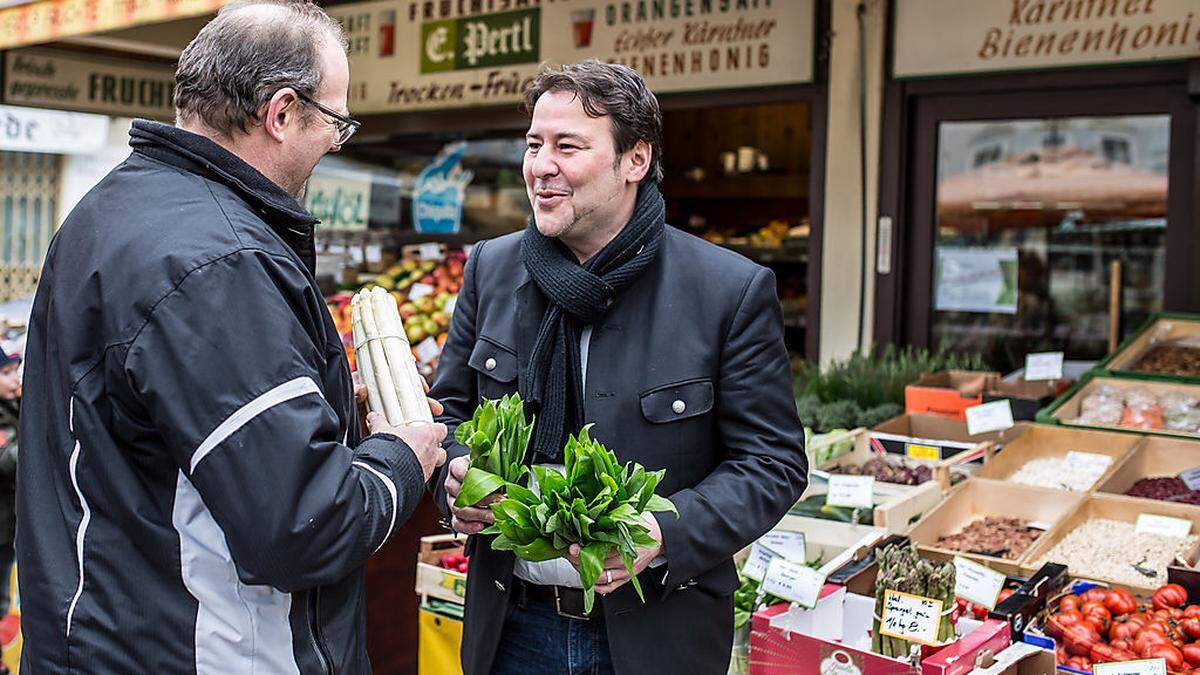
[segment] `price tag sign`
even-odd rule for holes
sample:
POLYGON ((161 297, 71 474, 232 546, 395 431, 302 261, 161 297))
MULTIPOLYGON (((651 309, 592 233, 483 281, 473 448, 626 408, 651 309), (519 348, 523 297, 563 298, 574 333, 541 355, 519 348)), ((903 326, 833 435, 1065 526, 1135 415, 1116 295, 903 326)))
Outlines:
POLYGON ((418 360, 422 363, 429 364, 439 356, 441 350, 437 343, 435 338, 430 337, 417 344, 415 349, 418 360))
POLYGON ((907 457, 914 459, 936 461, 940 459, 940 451, 938 447, 934 446, 910 443, 905 443, 905 453, 907 457))
POLYGON ((1092 666, 1093 675, 1168 675, 1164 658, 1120 662, 1096 663, 1092 666))
POLYGON ((444 254, 441 246, 437 243, 423 243, 418 246, 418 256, 423 260, 440 261, 444 260, 444 254))
POLYGON ((443 312, 449 315, 453 315, 456 307, 458 296, 454 295, 449 298, 446 302, 443 308, 443 312))
POLYGON ((829 476, 826 504, 830 506, 838 506, 852 508, 873 508, 873 491, 875 479, 873 476, 864 476, 833 474, 829 476))
POLYGON ((371 263, 381 262, 382 258, 382 245, 378 244, 365 245, 364 254, 366 262, 371 263))
POLYGON ((1058 380, 1062 378, 1064 357, 1064 352, 1029 353, 1026 358, 1024 377, 1026 381, 1058 380))
POLYGON ((954 559, 956 571, 956 581, 955 594, 977 605, 982 606, 990 610, 994 609, 1005 581, 1005 575, 980 564, 957 555, 954 559))
POLYGON ((803 533, 778 530, 773 530, 764 535, 759 539, 759 543, 786 560, 799 563, 806 563, 806 541, 803 533))
POLYGON ((780 557, 758 542, 755 542, 752 546, 748 557, 742 569, 743 576, 759 582, 763 581, 766 572, 772 560, 780 557))
POLYGON ((936 645, 939 624, 943 607, 942 601, 886 589, 880 629, 882 634, 928 645, 936 645))
POLYGON ((1192 524, 1189 520, 1153 514, 1142 513, 1138 517, 1135 529, 1137 533, 1155 534, 1180 538, 1186 537, 1191 533, 1192 524))
POLYGON ((1009 400, 1003 399, 967 408, 965 412, 968 431, 969 435, 975 435, 990 432, 1004 430, 1014 426, 1011 404, 1009 400))
POLYGON ((807 608, 815 607, 821 590, 825 582, 825 576, 810 567, 780 558, 775 558, 770 562, 761 586, 765 592, 795 603, 807 608))
POLYGON ((408 300, 413 301, 431 294, 435 291, 434 287, 427 284, 419 283, 415 283, 409 288, 408 295, 408 300))
POLYGON ((1195 467, 1179 474, 1179 478, 1183 481, 1188 488, 1194 490, 1200 490, 1200 467, 1195 467))

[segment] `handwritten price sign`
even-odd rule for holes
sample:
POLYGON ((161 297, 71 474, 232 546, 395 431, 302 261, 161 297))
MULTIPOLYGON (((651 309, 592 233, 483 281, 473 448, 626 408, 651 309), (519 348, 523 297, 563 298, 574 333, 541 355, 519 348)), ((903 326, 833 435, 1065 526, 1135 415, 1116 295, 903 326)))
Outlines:
POLYGON ((939 624, 944 604, 938 600, 909 594, 889 589, 885 591, 884 605, 881 619, 880 634, 929 645, 936 645, 939 624))

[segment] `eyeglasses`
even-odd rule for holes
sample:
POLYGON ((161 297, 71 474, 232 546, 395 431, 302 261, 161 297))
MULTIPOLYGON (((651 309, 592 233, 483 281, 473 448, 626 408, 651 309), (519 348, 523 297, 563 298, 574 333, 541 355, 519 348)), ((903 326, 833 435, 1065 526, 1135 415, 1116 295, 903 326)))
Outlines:
POLYGON ((308 96, 297 90, 295 92, 298 98, 304 102, 313 106, 320 112, 332 118, 333 118, 337 133, 336 145, 344 145, 361 126, 360 122, 348 116, 339 113, 319 103, 308 96))

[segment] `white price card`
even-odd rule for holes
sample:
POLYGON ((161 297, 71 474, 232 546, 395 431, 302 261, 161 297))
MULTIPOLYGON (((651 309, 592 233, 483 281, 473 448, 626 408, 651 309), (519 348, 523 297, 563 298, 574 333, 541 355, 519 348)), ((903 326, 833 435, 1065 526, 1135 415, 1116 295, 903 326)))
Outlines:
POLYGON ((418 245, 418 255, 422 260, 441 261, 445 258, 441 245, 437 243, 423 243, 418 245))
POLYGON ((772 530, 759 538, 758 542, 786 560, 799 563, 806 563, 806 542, 804 533, 779 530, 772 530))
POLYGON ((371 263, 381 262, 382 258, 382 245, 378 244, 370 244, 365 246, 364 250, 364 254, 366 262, 371 263))
POLYGON ((1096 453, 1077 451, 1069 451, 1066 456, 1065 460, 1068 467, 1072 469, 1098 475, 1103 473, 1113 461, 1112 456, 1096 453))
POLYGON ((808 608, 815 607, 826 577, 810 567, 779 558, 775 558, 770 562, 762 583, 762 589, 767 593, 808 608))
POLYGON ((1187 537, 1191 531, 1193 523, 1189 520, 1153 514, 1141 513, 1138 517, 1135 529, 1136 533, 1146 533, 1181 538, 1187 537))
POLYGON ((441 349, 433 337, 428 337, 419 343, 415 348, 416 354, 418 359, 421 363, 428 364, 437 358, 440 354, 441 349))
POLYGON ((449 298, 446 302, 443 308, 443 312, 448 315, 452 315, 454 312, 456 307, 458 296, 454 295, 449 298))
POLYGON ((408 300, 413 301, 431 294, 435 291, 434 287, 423 283, 415 283, 409 288, 408 295, 408 300))
POLYGON ((1190 490, 1200 490, 1200 467, 1196 467, 1180 473, 1179 477, 1190 490))
POLYGON ((742 569, 742 575, 756 581, 762 582, 771 561, 779 557, 779 556, 758 542, 755 542, 752 546, 748 557, 742 569))
POLYGON ((928 645, 936 645, 940 619, 944 604, 939 600, 913 595, 886 588, 880 628, 880 633, 886 635, 928 645))
POLYGON ((956 581, 955 592, 957 596, 990 610, 994 609, 1005 581, 1005 575, 993 570, 988 567, 957 555, 954 559, 956 574, 956 581))
POLYGON ((1025 381, 1034 381, 1057 380, 1062 378, 1064 357, 1064 352, 1048 352, 1028 354, 1026 358, 1024 377, 1025 381))
POLYGON ((1165 659, 1161 658, 1120 662, 1095 663, 1092 667, 1093 675, 1168 675, 1165 659))
POLYGON ((990 432, 1004 430, 1012 427, 1014 423, 1010 400, 1003 399, 967 408, 965 412, 968 431, 969 435, 975 435, 990 432))
POLYGON ((853 475, 831 474, 828 481, 828 492, 826 498, 826 505, 853 508, 873 508, 873 492, 875 480, 874 476, 859 476, 853 475))

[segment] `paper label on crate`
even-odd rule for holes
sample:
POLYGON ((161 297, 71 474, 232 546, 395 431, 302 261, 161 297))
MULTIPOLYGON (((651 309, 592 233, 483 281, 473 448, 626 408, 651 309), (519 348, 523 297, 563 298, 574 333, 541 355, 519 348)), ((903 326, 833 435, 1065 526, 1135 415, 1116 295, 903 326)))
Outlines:
POLYGON ((1168 675, 1164 658, 1120 662, 1096 663, 1092 666, 1092 675, 1168 675))
POLYGON ((934 461, 940 460, 940 449, 935 446, 926 445, 911 443, 905 443, 905 453, 907 457, 914 459, 934 461))
POLYGON ((1192 490, 1200 490, 1200 467, 1195 467, 1179 474, 1179 478, 1183 481, 1188 488, 1192 490))
POLYGON ((441 246, 437 243, 424 243, 418 245, 418 255, 422 260, 441 261, 445 258, 441 246))
POLYGON ((957 555, 954 559, 956 574, 956 583, 955 592, 957 596, 990 610, 994 609, 1005 581, 1005 575, 995 571, 988 567, 957 555))
POLYGON ((873 493, 875 480, 874 476, 864 476, 831 474, 828 481, 828 492, 826 498, 826 505, 853 508, 873 508, 873 493))
POLYGON ((771 561, 766 571, 762 584, 763 591, 807 608, 815 607, 821 590, 825 582, 825 576, 804 564, 794 562, 778 557, 771 561))
POLYGON ((756 581, 762 582, 766 572, 772 560, 780 557, 758 542, 753 543, 748 557, 742 569, 742 575, 756 581))
POLYGON ((426 364, 430 363, 438 357, 441 349, 433 337, 428 337, 419 343, 415 348, 417 358, 422 363, 426 364))
POLYGON ((449 316, 453 315, 456 307, 458 296, 454 295, 449 298, 446 302, 443 308, 443 312, 449 316))
POLYGON ((371 244, 364 247, 364 254, 366 262, 371 263, 381 262, 382 258, 383 248, 381 244, 371 244))
POLYGON ((805 535, 801 532, 795 532, 779 530, 773 530, 760 537, 758 543, 785 559, 794 562, 803 563, 807 560, 805 535))
POLYGON ((886 589, 880 627, 881 634, 929 645, 937 644, 938 629, 943 607, 942 601, 886 589))
POLYGON ((1141 513, 1138 517, 1135 529, 1136 533, 1146 533, 1181 538, 1187 537, 1191 531, 1193 523, 1189 520, 1153 514, 1141 513))
POLYGON ((1004 430, 1010 428, 1014 425, 1011 403, 1007 398, 971 407, 965 410, 968 433, 974 435, 990 432, 1004 430))
POLYGON ((413 301, 431 294, 434 292, 435 288, 427 284, 421 283, 415 283, 408 289, 408 300, 413 301))
POLYGON ((1064 355, 1063 351, 1042 353, 1027 354, 1025 366, 1024 380, 1031 381, 1058 380, 1062 378, 1064 355))

